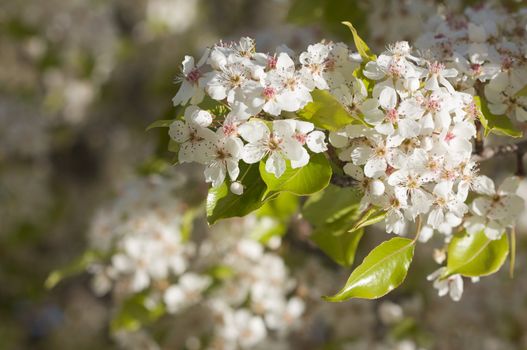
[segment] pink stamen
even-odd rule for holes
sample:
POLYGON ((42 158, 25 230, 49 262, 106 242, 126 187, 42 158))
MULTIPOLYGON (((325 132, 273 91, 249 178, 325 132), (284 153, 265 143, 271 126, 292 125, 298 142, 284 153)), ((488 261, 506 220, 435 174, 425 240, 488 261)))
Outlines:
POLYGON ((445 67, 444 65, 438 62, 433 62, 432 64, 431 62, 429 69, 432 74, 439 74, 445 67))
POLYGON ((398 111, 394 108, 387 110, 386 114, 386 118, 393 124, 397 122, 398 120, 398 111))
POLYGON ((223 126, 223 132, 225 136, 230 136, 237 135, 237 128, 236 124, 232 123, 225 123, 223 126))
POLYGON ((474 63, 472 64, 470 64, 470 68, 474 74, 475 75, 477 76, 481 74, 482 72, 482 66, 480 64, 474 63))
POLYGON ((265 87, 263 91, 263 95, 267 101, 273 99, 276 94, 276 92, 274 88, 269 86, 267 87, 265 87))
POLYGON ((454 139, 455 137, 455 136, 450 130, 445 136, 444 140, 448 143, 454 139))
POLYGON ((440 103, 439 99, 435 98, 430 98, 426 100, 425 105, 427 110, 432 111, 436 111, 440 109, 440 103))
POLYGON ((394 62, 392 61, 389 66, 388 69, 389 74, 394 77, 398 77, 401 76, 402 71, 401 67, 397 64, 399 62, 394 62))
POLYGON ((274 56, 268 56, 267 61, 267 68, 268 70, 272 70, 276 68, 277 60, 278 59, 274 56))
POLYGON ((304 145, 305 144, 307 139, 307 134, 297 133, 293 136, 300 144, 304 145))
POLYGON ((200 79, 202 75, 199 69, 198 68, 194 68, 186 77, 186 80, 194 84, 197 84, 198 80, 200 79))

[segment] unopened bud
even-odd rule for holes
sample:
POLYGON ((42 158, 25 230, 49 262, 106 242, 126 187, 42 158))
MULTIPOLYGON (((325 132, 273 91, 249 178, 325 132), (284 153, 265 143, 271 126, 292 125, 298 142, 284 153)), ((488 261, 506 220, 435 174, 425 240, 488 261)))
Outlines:
POLYGON ((383 182, 379 180, 372 180, 370 184, 370 190, 373 195, 378 196, 382 195, 383 194, 385 190, 385 186, 383 182))
POLYGON ((238 195, 242 195, 244 190, 244 186, 239 182, 232 182, 230 186, 230 191, 234 194, 238 195))

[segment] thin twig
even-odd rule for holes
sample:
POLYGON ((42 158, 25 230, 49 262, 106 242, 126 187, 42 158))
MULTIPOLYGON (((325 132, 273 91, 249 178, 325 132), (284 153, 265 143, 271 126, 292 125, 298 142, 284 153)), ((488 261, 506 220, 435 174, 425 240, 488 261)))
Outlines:
POLYGON ((526 176, 525 175, 525 168, 523 160, 525 153, 518 151, 516 152, 517 162, 517 170, 516 175, 522 177, 526 176))
POLYGON ((330 182, 334 185, 338 186, 339 187, 351 187, 357 184, 357 180, 356 180, 350 176, 337 174, 334 173, 331 178, 330 182))
POLYGON ((473 154, 472 159, 479 162, 488 160, 498 156, 509 155, 507 154, 516 153, 521 154, 523 158, 523 154, 527 153, 527 140, 525 140, 520 142, 516 143, 485 147, 479 154, 473 154))
POLYGON ((510 239, 510 252, 511 250, 510 261, 509 272, 510 278, 514 278, 515 261, 516 255, 516 236, 515 227, 513 226, 511 230, 510 239))

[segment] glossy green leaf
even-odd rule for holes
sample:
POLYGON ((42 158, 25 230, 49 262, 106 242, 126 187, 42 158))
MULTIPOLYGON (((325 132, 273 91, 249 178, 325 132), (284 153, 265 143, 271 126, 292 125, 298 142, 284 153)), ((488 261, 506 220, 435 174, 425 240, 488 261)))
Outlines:
POLYGON ((45 282, 45 287, 48 289, 52 289, 60 282, 64 279, 84 272, 87 267, 94 262, 101 259, 102 255, 98 252, 92 250, 88 250, 81 256, 69 264, 59 269, 52 271, 48 276, 45 282))
POLYGON ((375 207, 371 207, 361 214, 361 215, 354 224, 351 229, 352 231, 360 229, 374 224, 383 221, 386 216, 386 212, 379 208, 375 207))
POLYGON ((266 190, 266 186, 260 176, 258 164, 246 165, 242 163, 240 181, 245 185, 245 189, 243 195, 237 195, 230 192, 227 181, 217 188, 210 188, 207 197, 207 217, 208 223, 212 225, 217 221, 221 219, 233 217, 242 217, 259 208, 264 204, 263 199, 266 190))
POLYGON ((297 195, 309 195, 317 192, 325 188, 329 183, 332 174, 332 170, 329 162, 323 154, 312 154, 308 164, 302 167, 296 169, 292 169, 288 161, 287 167, 284 173, 278 178, 273 174, 266 171, 264 161, 260 162, 260 174, 263 181, 267 186, 267 190, 264 197, 267 198, 280 192, 288 192, 297 195))
POLYGON ((350 266, 354 263, 355 255, 359 243, 364 233, 363 229, 351 232, 347 232, 349 227, 346 217, 342 217, 342 218, 329 224, 323 226, 317 229, 311 234, 310 239, 327 255, 338 264, 344 266, 350 266))
POLYGON ((301 119, 312 122, 314 124, 319 128, 333 131, 338 130, 350 124, 358 123, 361 122, 351 116, 340 103, 327 91, 315 89, 311 93, 313 101, 309 103, 301 110, 296 113, 301 119))
POLYGON ((357 212, 360 202, 362 196, 358 190, 354 188, 341 188, 330 184, 325 190, 317 193, 309 198, 304 205, 302 212, 303 217, 311 223, 315 228, 310 238, 322 251, 338 264, 345 266, 351 266, 354 260, 357 247, 364 232, 363 230, 358 230, 354 232, 348 232, 356 221, 358 213, 357 212))
POLYGON ((373 54, 368 46, 360 36, 359 36, 357 31, 351 22, 345 21, 341 23, 343 24, 349 28, 352 33, 355 45, 358 51, 358 52, 365 62, 368 61, 375 60, 377 56, 373 54))
POLYGON ((293 194, 286 192, 282 192, 275 198, 266 202, 262 207, 255 212, 256 216, 263 217, 267 216, 276 218, 280 220, 288 220, 293 214, 297 212, 299 203, 299 197, 293 194))
POLYGON ((333 302, 339 302, 354 298, 375 299, 384 296, 403 282, 405 278, 414 254, 414 242, 406 238, 396 237, 384 242, 375 248, 367 255, 363 261, 351 274, 343 289, 333 296, 324 297, 325 300, 333 302))
POLYGON ((505 261, 509 251, 508 235, 503 234, 501 238, 497 240, 490 240, 482 231, 475 234, 469 234, 465 232, 463 234, 454 236, 448 246, 448 253, 447 268, 442 277, 447 277, 454 274, 459 274, 469 277, 476 277, 489 275, 498 271, 505 261))
POLYGON ((360 192, 355 188, 350 187, 346 188, 341 188, 330 184, 327 188, 309 197, 302 209, 302 213, 303 217, 316 227, 329 223, 351 212, 356 212, 360 203, 362 196, 360 192))
POLYGON ((485 99, 481 99, 480 96, 475 96, 474 100, 480 111, 479 115, 479 119, 482 125, 485 129, 485 135, 492 133, 499 135, 509 136, 516 138, 522 137, 523 133, 515 126, 507 116, 503 115, 497 116, 491 113, 488 107, 487 103, 485 99))
POLYGON ((156 128, 170 127, 170 125, 175 121, 173 120, 157 120, 152 123, 146 128, 146 131, 156 128))

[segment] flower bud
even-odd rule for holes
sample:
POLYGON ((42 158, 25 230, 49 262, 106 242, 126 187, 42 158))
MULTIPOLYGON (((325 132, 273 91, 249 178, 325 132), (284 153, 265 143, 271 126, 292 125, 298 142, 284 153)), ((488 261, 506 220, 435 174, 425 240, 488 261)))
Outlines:
POLYGON ((244 190, 244 186, 239 182, 232 182, 230 186, 230 191, 234 194, 238 195, 242 195, 244 190))
POLYGON ((373 195, 378 196, 382 195, 383 194, 385 190, 385 186, 383 182, 379 180, 372 180, 370 184, 370 190, 373 195))

